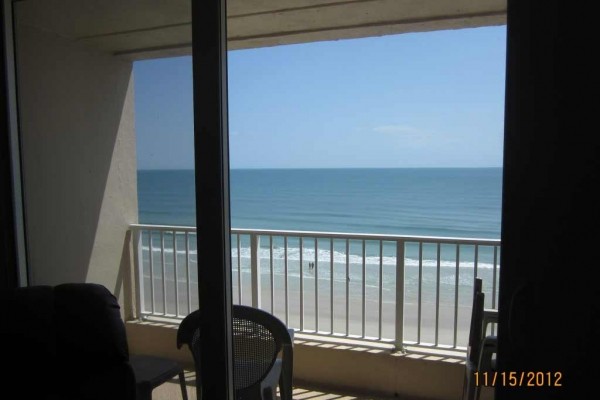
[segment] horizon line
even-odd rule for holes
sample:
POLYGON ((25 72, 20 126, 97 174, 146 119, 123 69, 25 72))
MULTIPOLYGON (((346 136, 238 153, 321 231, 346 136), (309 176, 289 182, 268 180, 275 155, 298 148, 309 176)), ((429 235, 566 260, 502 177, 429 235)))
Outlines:
MULTIPOLYGON (((474 166, 470 167, 238 167, 230 168, 230 170, 352 170, 365 169, 380 170, 384 169, 388 170, 395 169, 502 169, 504 166, 474 166)), ((192 171, 195 169, 193 168, 137 168, 137 171, 192 171)))

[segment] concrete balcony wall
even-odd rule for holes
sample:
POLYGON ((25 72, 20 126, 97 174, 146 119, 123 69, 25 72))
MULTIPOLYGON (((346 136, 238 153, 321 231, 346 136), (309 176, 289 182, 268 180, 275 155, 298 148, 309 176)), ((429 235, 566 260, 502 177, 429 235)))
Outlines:
POLYGON ((32 285, 53 285, 66 282, 96 282, 104 285, 117 295, 122 305, 131 297, 123 294, 129 274, 130 260, 126 235, 129 224, 137 221, 137 186, 132 68, 131 62, 117 59, 111 55, 87 48, 70 39, 26 25, 20 19, 18 6, 16 12, 16 45, 25 211, 29 268, 32 285))
MULTIPOLYGON (((294 347, 294 384, 352 391, 365 394, 415 399, 429 399, 448 400, 462 398, 464 371, 464 356, 453 351, 446 354, 409 351, 405 354, 393 351, 389 346, 383 345, 367 346, 360 342, 341 339, 329 340, 303 335, 297 335, 294 347)), ((129 321, 126 325, 129 345, 131 354, 147 354, 164 356, 177 360, 187 366, 192 366, 191 353, 187 347, 177 350, 176 345, 177 325, 149 322, 129 321)), ((489 391, 483 393, 482 399, 490 398, 489 391)))

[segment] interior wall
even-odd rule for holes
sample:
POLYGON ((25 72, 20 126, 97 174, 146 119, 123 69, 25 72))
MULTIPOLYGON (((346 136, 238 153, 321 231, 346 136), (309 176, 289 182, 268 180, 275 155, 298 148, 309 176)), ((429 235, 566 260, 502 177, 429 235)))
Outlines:
POLYGON ((137 222, 137 188, 132 63, 86 48, 77 42, 21 24, 16 13, 16 41, 19 114, 21 125, 23 174, 29 267, 32 285, 46 284, 53 285, 66 282, 95 282, 105 285, 123 301, 123 279, 128 280, 130 260, 126 236, 129 224, 137 222))

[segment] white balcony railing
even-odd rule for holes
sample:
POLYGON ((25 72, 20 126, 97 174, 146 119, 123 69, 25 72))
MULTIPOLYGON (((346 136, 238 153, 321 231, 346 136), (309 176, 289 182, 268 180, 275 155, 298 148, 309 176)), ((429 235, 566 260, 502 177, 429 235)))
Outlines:
MULTIPOLYGON (((462 349, 466 346, 470 321, 473 284, 475 277, 483 278, 487 308, 496 309, 500 240, 365 234, 263 230, 231 229, 233 302, 261 308, 271 312, 291 327, 304 332, 394 343, 397 348, 407 345, 462 349)), ((131 225, 135 254, 137 309, 139 318, 159 317, 176 320, 182 318, 197 307, 197 270, 196 229, 192 227, 144 225, 131 225)))

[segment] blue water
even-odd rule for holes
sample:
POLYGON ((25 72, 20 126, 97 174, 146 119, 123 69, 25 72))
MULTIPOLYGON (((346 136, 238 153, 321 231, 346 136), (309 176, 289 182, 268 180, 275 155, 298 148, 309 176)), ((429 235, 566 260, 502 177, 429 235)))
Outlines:
MULTIPOLYGON (((231 170, 231 219, 233 228, 299 230, 484 238, 500 238, 502 168, 426 168, 420 169, 277 169, 231 170)), ((138 172, 139 223, 195 226, 194 177, 192 170, 147 170, 138 172)))

